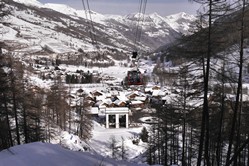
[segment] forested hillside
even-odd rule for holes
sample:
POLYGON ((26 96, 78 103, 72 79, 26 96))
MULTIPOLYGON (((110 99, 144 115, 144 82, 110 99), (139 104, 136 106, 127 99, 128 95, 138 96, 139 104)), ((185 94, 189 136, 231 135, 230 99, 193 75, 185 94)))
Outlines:
POLYGON ((248 124, 248 51, 248 35, 249 15, 248 1, 237 1, 233 3, 222 1, 202 1, 196 0, 197 3, 201 3, 206 9, 200 13, 198 20, 192 30, 193 34, 189 36, 184 36, 179 40, 161 48, 161 60, 153 71, 161 77, 161 83, 172 84, 176 91, 176 97, 171 101, 166 102, 158 111, 158 117, 164 117, 161 124, 155 125, 154 130, 154 136, 151 145, 151 149, 157 149, 158 153, 151 153, 151 163, 162 163, 166 162, 175 163, 175 160, 180 160, 182 165, 191 165, 191 163, 199 166, 203 164, 208 165, 247 165, 248 163, 248 124), (175 73, 180 73, 174 77, 173 81, 169 81, 175 73), (170 63, 171 67, 164 67, 170 63))

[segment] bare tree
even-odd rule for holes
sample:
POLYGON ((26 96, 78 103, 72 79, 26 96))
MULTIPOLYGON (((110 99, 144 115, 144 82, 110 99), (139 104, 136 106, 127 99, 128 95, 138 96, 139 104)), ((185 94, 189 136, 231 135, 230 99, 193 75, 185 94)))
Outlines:
POLYGON ((1 125, 0 134, 0 149, 9 148, 7 147, 13 146, 13 140, 11 130, 10 121, 11 111, 8 106, 9 100, 10 100, 8 94, 10 90, 9 83, 9 79, 7 74, 3 69, 3 68, 6 64, 4 63, 6 62, 3 55, 1 53, 0 58, 0 99, 0 121, 1 125))
POLYGON ((117 140, 116 140, 115 136, 111 136, 110 139, 110 143, 111 157, 115 159, 117 158, 118 152, 117 140))
POLYGON ((79 117, 78 122, 77 132, 79 137, 83 138, 85 140, 89 140, 92 136, 92 131, 93 125, 91 115, 89 113, 89 107, 88 103, 85 99, 86 94, 84 94, 80 96, 78 103, 76 106, 76 113, 77 113, 79 117))
POLYGON ((120 156, 122 160, 123 160, 127 159, 127 149, 125 145, 125 142, 123 137, 121 137, 121 145, 120 156))
MULTIPOLYGON (((238 124, 238 118, 237 120, 239 109, 240 101, 242 85, 242 73, 243 69, 244 49, 244 40, 245 26, 244 28, 245 21, 245 17, 246 1, 244 0, 242 2, 241 18, 240 33, 240 48, 239 67, 239 73, 237 85, 237 89, 235 105, 233 117, 232 124, 230 132, 228 148, 226 160, 226 166, 229 163, 233 144, 235 131, 236 125, 237 122, 238 124)), ((236 144, 235 146, 235 150, 236 152, 238 148, 238 144, 236 144)))
POLYGON ((54 85, 51 86, 51 90, 47 98, 47 103, 49 108, 52 112, 52 118, 61 129, 66 130, 66 125, 67 117, 68 117, 66 113, 68 112, 69 108, 68 104, 66 100, 66 96, 67 94, 66 89, 62 83, 62 81, 60 77, 59 77, 55 80, 54 85))

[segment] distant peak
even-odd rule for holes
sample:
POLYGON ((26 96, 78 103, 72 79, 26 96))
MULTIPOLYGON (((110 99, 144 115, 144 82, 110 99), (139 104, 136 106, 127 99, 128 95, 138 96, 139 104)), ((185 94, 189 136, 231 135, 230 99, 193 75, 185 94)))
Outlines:
POLYGON ((156 12, 152 13, 149 15, 154 15, 158 16, 160 15, 156 12))
POLYGON ((139 17, 143 15, 142 13, 133 13, 126 15, 126 17, 139 17))
POLYGON ((191 15, 184 12, 182 12, 178 13, 179 16, 183 18, 190 17, 191 17, 191 15))
POLYGON ((189 20, 195 19, 195 16, 193 15, 188 14, 184 12, 180 12, 175 14, 173 14, 165 17, 168 19, 174 20, 183 19, 181 18, 189 20))
POLYGON ((184 12, 177 13, 180 15, 185 16, 183 15, 188 15, 188 14, 184 12))
POLYGON ((162 19, 163 17, 156 12, 153 13, 148 16, 155 18, 159 18, 162 19))

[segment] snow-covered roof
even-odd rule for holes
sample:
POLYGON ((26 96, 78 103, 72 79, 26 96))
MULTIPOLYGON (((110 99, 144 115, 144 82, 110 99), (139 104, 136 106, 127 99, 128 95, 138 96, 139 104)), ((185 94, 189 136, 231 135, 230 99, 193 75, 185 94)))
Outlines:
POLYGON ((110 93, 104 93, 103 96, 104 94, 106 98, 111 98, 112 96, 112 94, 110 93))
POLYGON ((152 92, 152 90, 153 92, 152 87, 146 87, 145 90, 145 92, 152 92))
POLYGON ((116 100, 115 99, 114 104, 119 106, 120 104, 125 103, 127 102, 124 101, 116 100))
POLYGON ((160 96, 165 96, 166 94, 164 91, 160 90, 153 90, 152 95, 153 96, 155 97, 160 96))
POLYGON ((134 100, 130 102, 131 105, 142 104, 144 103, 142 101, 134 100))
POLYGON ((143 101, 143 102, 146 101, 147 97, 140 96, 136 96, 134 99, 134 100, 143 101))
POLYGON ((109 92, 111 93, 110 94, 113 96, 118 96, 119 95, 119 91, 113 90, 109 92))
POLYGON ((116 96, 120 101, 125 101, 125 102, 130 100, 123 94, 124 95, 120 95, 116 96))
POLYGON ((100 95, 102 96, 96 96, 96 101, 102 101, 106 99, 106 96, 104 95, 100 95))
POLYGON ((94 99, 94 96, 91 94, 89 94, 85 97, 88 98, 94 99))
POLYGON ((102 92, 98 90, 95 90, 89 93, 93 94, 91 95, 97 94, 95 95, 100 95, 100 96, 104 94, 102 92))
POLYGON ((99 112, 99 108, 97 107, 92 107, 90 110, 90 114, 98 114, 99 112))
POLYGON ((139 95, 136 91, 132 91, 127 94, 126 95, 127 98, 130 98, 132 96, 139 96, 139 95))

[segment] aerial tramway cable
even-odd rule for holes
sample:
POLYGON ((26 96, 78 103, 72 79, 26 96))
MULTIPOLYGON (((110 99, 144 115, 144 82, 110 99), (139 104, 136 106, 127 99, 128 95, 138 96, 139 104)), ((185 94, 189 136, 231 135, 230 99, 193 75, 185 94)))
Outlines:
POLYGON ((141 39, 142 31, 142 25, 144 21, 144 17, 146 9, 147 1, 148 0, 140 0, 139 10, 138 17, 136 24, 135 38, 134 41, 134 49, 132 53, 132 59, 138 59, 138 45, 141 39))
POLYGON ((92 18, 91 13, 89 2, 89 0, 82 0, 82 4, 85 12, 87 22, 90 29, 89 31, 91 40, 93 45, 97 45, 97 42, 95 34, 95 29, 94 27, 92 18))
POLYGON ((144 18, 147 2, 147 0, 140 0, 139 11, 135 29, 135 30, 134 49, 132 53, 132 60, 135 61, 134 64, 136 67, 136 69, 134 70, 128 71, 127 76, 125 81, 127 85, 143 85, 144 83, 143 75, 139 70, 139 62, 138 49, 138 45, 141 39, 142 33, 142 25, 144 21, 145 16, 144 18))
POLYGON ((137 51, 137 44, 140 42, 141 38, 142 31, 142 27, 141 27, 144 21, 144 17, 146 9, 147 1, 148 0, 140 0, 139 10, 138 17, 136 25, 136 30, 135 34, 134 47, 136 53, 137 51))
MULTIPOLYGON (((140 0, 139 11, 138 19, 137 19, 135 36, 134 43, 134 47, 135 51, 133 53, 133 57, 135 54, 135 59, 138 61, 137 54, 138 56, 137 50, 137 46, 141 39, 142 31, 142 27, 141 27, 144 21, 144 17, 146 8, 147 0, 140 0)), ((95 34, 95 31, 92 18, 91 13, 89 2, 89 0, 82 0, 82 4, 85 11, 86 19, 90 29, 89 34, 90 32, 90 36, 93 45, 96 45, 96 48, 99 49, 98 45, 97 47, 97 42, 95 34)), ((130 71, 129 70, 126 78, 128 86, 129 85, 144 85, 143 76, 141 73, 138 69, 138 62, 137 63, 137 70, 130 71)))

